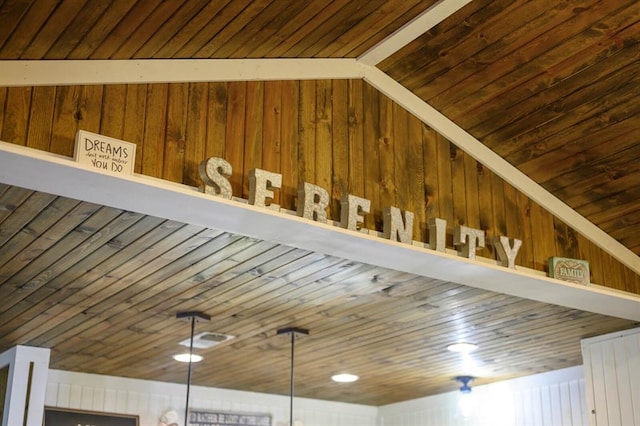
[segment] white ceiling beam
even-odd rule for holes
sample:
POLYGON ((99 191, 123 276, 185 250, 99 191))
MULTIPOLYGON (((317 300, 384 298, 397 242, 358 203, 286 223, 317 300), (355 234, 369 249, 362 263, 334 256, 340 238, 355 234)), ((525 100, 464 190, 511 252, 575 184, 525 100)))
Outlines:
POLYGON ((135 60, 69 60, 35 61, 0 61, 0 86, 43 86, 66 85, 116 84, 191 82, 293 80, 332 79, 359 79, 363 77, 363 66, 354 59, 341 59, 233 59, 135 60))
POLYGON ((367 65, 374 66, 378 64, 432 28, 472 1, 473 0, 441 0, 436 3, 397 30, 392 34, 372 47, 358 58, 359 62, 367 65))
POLYGON ((585 286, 557 280, 527 271, 511 269, 421 247, 399 243, 382 238, 304 219, 296 216, 204 194, 191 187, 141 175, 115 176, 90 170, 65 157, 0 141, 0 182, 99 204, 234 233, 364 263, 373 264, 391 269, 538 301, 636 321, 640 321, 640 296, 596 285, 585 286))
POLYGON ((374 67, 367 67, 364 80, 393 100, 475 159, 558 218, 625 265, 637 274, 640 274, 640 257, 553 195, 486 146, 441 113, 383 72, 374 67))

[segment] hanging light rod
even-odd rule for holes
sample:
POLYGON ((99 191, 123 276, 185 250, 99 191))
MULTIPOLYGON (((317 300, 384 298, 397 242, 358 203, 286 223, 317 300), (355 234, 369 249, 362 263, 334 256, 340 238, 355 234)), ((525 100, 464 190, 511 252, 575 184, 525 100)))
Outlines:
POLYGON ((295 339, 296 335, 309 335, 309 330, 307 329, 296 327, 285 327, 277 330, 277 335, 290 335, 291 348, 290 369, 290 394, 289 417, 289 426, 293 426, 293 409, 294 387, 294 369, 295 339))
POLYGON ((192 363, 194 362, 193 345, 195 326, 195 322, 208 322, 212 318, 208 315, 198 311, 188 311, 184 312, 179 312, 175 315, 177 319, 190 321, 190 342, 188 358, 188 366, 186 395, 184 425, 188 424, 189 403, 192 369, 192 363))

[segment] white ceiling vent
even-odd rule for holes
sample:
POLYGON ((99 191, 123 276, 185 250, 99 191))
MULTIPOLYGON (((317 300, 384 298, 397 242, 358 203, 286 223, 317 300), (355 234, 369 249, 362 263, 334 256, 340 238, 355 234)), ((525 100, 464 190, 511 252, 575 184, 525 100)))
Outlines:
MULTIPOLYGON (((234 336, 219 333, 207 332, 203 332, 193 336, 193 347, 203 349, 210 348, 225 341, 232 339, 234 336)), ((190 348, 190 340, 189 338, 179 342, 179 344, 190 348)))

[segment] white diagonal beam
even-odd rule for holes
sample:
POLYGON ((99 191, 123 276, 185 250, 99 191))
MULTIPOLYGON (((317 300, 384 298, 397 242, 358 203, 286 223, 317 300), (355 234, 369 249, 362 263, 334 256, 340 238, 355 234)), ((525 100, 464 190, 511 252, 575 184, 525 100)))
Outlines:
POLYGON ((364 80, 404 108, 496 174, 551 213, 638 274, 640 274, 640 257, 546 190, 441 113, 383 72, 374 67, 366 67, 364 80))
POLYGON ((447 18, 470 2, 472 0, 440 0, 422 13, 407 23, 383 40, 378 43, 358 58, 359 62, 368 65, 375 66, 447 18))

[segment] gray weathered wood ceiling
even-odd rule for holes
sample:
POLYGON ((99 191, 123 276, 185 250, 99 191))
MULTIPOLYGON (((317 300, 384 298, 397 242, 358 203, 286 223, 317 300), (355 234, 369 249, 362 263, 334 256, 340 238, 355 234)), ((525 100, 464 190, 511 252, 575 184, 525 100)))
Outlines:
MULTIPOLYGON (((462 358, 444 349, 453 340, 482 336, 482 349, 473 355, 485 375, 478 384, 581 364, 579 339, 634 326, 633 322, 539 303, 383 269, 220 232, 3 185, 0 194, 0 347, 22 344, 52 347, 52 368, 181 382, 187 372, 169 358, 189 332, 186 324, 175 320, 175 311, 199 309, 212 314, 212 322, 197 329, 232 334, 237 338, 207 351, 208 362, 195 367, 195 384, 284 394, 288 392, 288 339, 275 336, 276 328, 291 325, 311 328, 311 336, 299 340, 296 390, 299 396, 379 405, 455 389, 462 358), (345 369, 363 378, 353 385, 333 385, 328 376, 345 369)), ((640 254, 639 143, 640 116, 637 109, 640 3, 633 1, 474 1, 378 65, 384 71, 631 250, 640 254)), ((0 60, 201 58, 358 57, 432 5, 435 1, 201 1, 88 1, 0 1, 0 60)))

